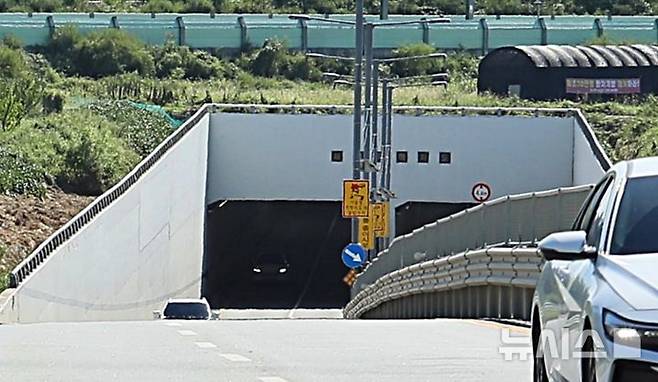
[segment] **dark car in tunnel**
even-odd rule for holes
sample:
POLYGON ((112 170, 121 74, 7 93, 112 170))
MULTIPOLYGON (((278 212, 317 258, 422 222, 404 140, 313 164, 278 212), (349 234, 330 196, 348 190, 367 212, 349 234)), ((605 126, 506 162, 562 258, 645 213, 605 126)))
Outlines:
POLYGON ((285 254, 277 253, 264 252, 255 257, 252 268, 253 281, 258 282, 283 282, 290 281, 289 270, 290 272, 290 265, 285 254))

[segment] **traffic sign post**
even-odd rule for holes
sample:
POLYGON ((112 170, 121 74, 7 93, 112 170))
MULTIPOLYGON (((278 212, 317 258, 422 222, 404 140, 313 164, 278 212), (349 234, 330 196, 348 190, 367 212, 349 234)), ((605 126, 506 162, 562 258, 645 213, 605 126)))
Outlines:
POLYGON ((342 254, 342 260, 345 265, 349 268, 354 269, 363 266, 367 259, 366 251, 360 244, 352 243, 343 249, 342 254))
POLYGON ((372 210, 372 214, 374 226, 374 232, 376 237, 380 238, 384 238, 389 236, 389 202, 379 202, 373 204, 372 210))
POLYGON ((369 201, 370 196, 369 181, 365 180, 343 180, 343 187, 342 216, 345 218, 360 218, 369 216, 370 200, 369 201))
POLYGON ((491 188, 488 184, 483 182, 478 182, 480 183, 475 184, 472 189, 471 194, 474 200, 480 203, 483 203, 487 201, 491 198, 492 192, 491 188))

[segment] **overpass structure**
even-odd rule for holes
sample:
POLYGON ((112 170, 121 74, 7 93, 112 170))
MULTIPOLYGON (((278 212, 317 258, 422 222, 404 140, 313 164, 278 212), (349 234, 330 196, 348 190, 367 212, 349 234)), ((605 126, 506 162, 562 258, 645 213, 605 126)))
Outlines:
MULTIPOLYGON (((287 15, 189 14, 51 13, 3 13, 0 17, 0 36, 13 35, 28 46, 45 45, 56 29, 68 25, 74 25, 84 33, 106 28, 115 28, 125 30, 148 44, 159 45, 169 41, 199 49, 215 49, 227 51, 239 51, 247 47, 261 47, 266 40, 275 38, 286 42, 289 48, 298 50, 329 51, 353 49, 355 33, 351 26, 333 25, 315 21, 290 20, 287 15)), ((586 16, 557 16, 551 17, 483 15, 474 20, 465 20, 463 15, 451 15, 448 24, 399 25, 394 27, 378 27, 375 32, 375 49, 390 50, 403 45, 424 42, 443 50, 467 50, 485 53, 490 50, 505 46, 526 45, 581 45, 604 35, 614 41, 631 41, 644 44, 658 44, 658 18, 650 16, 620 16, 608 17, 586 16)), ((390 15, 390 21, 419 20, 423 15, 401 16, 390 15)), ((354 15, 317 15, 339 20, 354 20, 354 15)))
MULTIPOLYGON (((407 313, 408 296, 416 301, 431 289, 445 298, 472 301, 471 289, 451 288, 456 284, 497 286, 497 301, 524 301, 527 291, 517 294, 513 284, 529 290, 538 260, 526 248, 545 233, 564 227, 587 189, 609 166, 609 161, 579 110, 455 108, 398 108, 394 120, 392 186, 398 197, 393 204, 398 239, 363 272, 352 292, 340 281, 346 272, 339 259, 340 250, 349 240, 349 221, 340 218, 341 182, 351 176, 351 118, 348 107, 322 106, 205 105, 122 180, 53 235, 11 273, 11 287, 0 295, 0 322, 27 322, 121 320, 148 319, 169 297, 207 297, 214 308, 307 307, 343 307, 347 302, 347 317, 392 317, 397 308, 407 313), (251 271, 260 254, 274 254, 287 258, 291 274, 280 284, 260 284, 251 271), (493 198, 504 198, 452 215, 456 211, 476 205, 471 195, 473 185, 484 182, 490 185, 493 198), (492 270, 500 259, 513 272, 504 278, 492 270), (434 282, 432 288, 407 290, 408 285, 418 286, 418 278, 434 282), (548 194, 532 194, 546 189, 582 187, 548 194), (468 293, 459 297, 444 297, 446 290, 468 293), (407 235, 408 229, 431 223, 407 235), (493 256, 506 247, 512 252, 493 256), (476 279, 473 265, 483 273, 476 279), (500 232, 504 218, 510 223, 500 232), (463 253, 467 248, 484 250, 463 253), (507 198, 525 192, 527 196, 507 198)), ((444 311, 426 309, 427 315, 449 315, 444 311)))

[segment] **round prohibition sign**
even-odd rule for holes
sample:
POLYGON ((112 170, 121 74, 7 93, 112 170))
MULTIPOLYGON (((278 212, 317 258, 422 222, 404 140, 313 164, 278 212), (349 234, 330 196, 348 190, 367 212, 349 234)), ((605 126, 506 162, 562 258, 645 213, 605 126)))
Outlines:
POLYGON ((484 203, 490 199, 492 194, 491 187, 487 184, 483 182, 475 184, 472 190, 472 196, 474 200, 480 203, 484 203))

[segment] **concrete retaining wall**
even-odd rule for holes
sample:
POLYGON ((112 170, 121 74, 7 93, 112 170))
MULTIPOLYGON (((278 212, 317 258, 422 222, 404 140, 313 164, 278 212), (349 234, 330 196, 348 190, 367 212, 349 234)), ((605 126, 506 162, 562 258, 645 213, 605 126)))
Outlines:
POLYGON ((209 117, 207 113, 203 118, 130 188, 73 237, 61 246, 33 273, 17 289, 4 292, 5 304, 0 309, 0 322, 14 322, 27 323, 57 321, 130 320, 149 319, 154 309, 160 309, 168 297, 198 297, 200 293, 204 229, 209 117))

